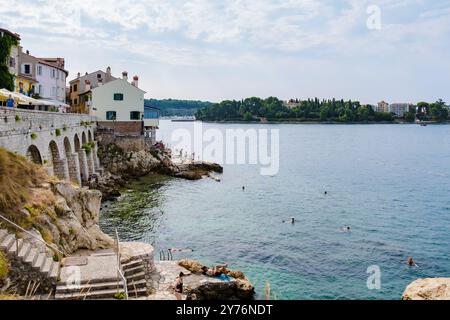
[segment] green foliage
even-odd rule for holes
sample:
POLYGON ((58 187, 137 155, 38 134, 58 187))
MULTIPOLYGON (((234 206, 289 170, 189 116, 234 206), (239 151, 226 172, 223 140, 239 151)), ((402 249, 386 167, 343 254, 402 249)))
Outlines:
POLYGON ((118 292, 114 294, 113 298, 117 300, 124 300, 125 298, 125 293, 121 292, 118 292))
POLYGON ((0 88, 5 88, 10 91, 14 91, 14 75, 9 72, 9 58, 12 47, 18 45, 17 39, 13 37, 8 34, 4 33, 3 36, 0 36, 0 88))
POLYGON ((31 133, 30 137, 31 137, 32 140, 36 140, 38 136, 37 135, 36 133, 31 133))
POLYGON ((145 106, 152 107, 160 109, 161 116, 191 116, 195 115, 196 111, 199 109, 211 106, 213 103, 199 101, 181 100, 167 99, 165 100, 147 99, 145 101, 145 106))
POLYGON ((0 250, 0 280, 4 279, 8 275, 9 269, 9 263, 6 256, 3 252, 4 251, 0 250))
POLYGON ((61 129, 57 128, 55 131, 55 133, 57 137, 61 136, 61 129))
POLYGON ((407 112, 407 114, 406 112, 404 116, 405 120, 405 121, 410 122, 414 122, 416 117, 415 113, 411 112, 407 112))
POLYGON ((18 122, 22 121, 21 120, 21 117, 18 115, 15 116, 15 121, 18 122))
POLYGON ((445 103, 441 98, 437 101, 429 105, 429 111, 432 118, 437 121, 443 121, 448 120, 449 112, 449 110, 445 103))
POLYGON ((67 129, 67 125, 64 125, 63 127, 63 131, 66 132, 68 128, 67 129))
POLYGON ((89 155, 95 147, 95 143, 96 142, 93 141, 83 144, 82 148, 84 149, 87 155, 89 155))
POLYGON ((275 97, 270 97, 266 99, 261 99, 256 97, 252 97, 241 101, 229 100, 203 108, 197 111, 196 115, 198 119, 209 121, 243 121, 249 121, 253 119, 284 120, 307 121, 333 121, 348 122, 355 121, 359 122, 374 121, 394 121, 392 115, 382 115, 377 117, 372 106, 366 105, 361 105, 358 101, 330 100, 320 100, 317 98, 300 101, 296 101, 297 106, 291 109, 286 106, 282 101, 275 97))

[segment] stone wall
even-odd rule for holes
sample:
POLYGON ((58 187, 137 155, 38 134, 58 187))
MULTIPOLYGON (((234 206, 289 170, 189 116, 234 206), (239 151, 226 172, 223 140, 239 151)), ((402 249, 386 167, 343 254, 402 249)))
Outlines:
POLYGON ((143 121, 122 121, 124 122, 118 121, 99 121, 98 124, 99 127, 107 128, 112 130, 117 134, 135 135, 139 136, 143 134, 143 121))
POLYGON ((101 171, 100 165, 97 156, 97 148, 94 135, 96 128, 95 117, 83 114, 67 114, 52 112, 6 108, 0 107, 0 146, 21 155, 38 164, 42 164, 48 173, 56 176, 60 179, 70 181, 79 185, 86 185, 89 175, 101 171), (83 149, 83 145, 91 141, 94 145, 89 156, 83 149))

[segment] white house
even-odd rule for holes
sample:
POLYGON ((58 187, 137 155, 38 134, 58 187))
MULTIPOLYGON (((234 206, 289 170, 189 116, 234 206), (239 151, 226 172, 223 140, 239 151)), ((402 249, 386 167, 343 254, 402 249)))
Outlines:
POLYGON ((64 68, 64 60, 60 58, 51 59, 39 58, 36 64, 36 79, 38 83, 36 86, 36 92, 43 98, 55 100, 65 103, 66 99, 66 80, 68 73, 64 68))
POLYGON ((152 138, 153 143, 155 142, 156 130, 159 124, 159 119, 144 119, 144 96, 146 92, 138 87, 138 76, 134 77, 132 83, 128 82, 128 76, 127 72, 123 72, 122 78, 110 81, 104 84, 100 81, 96 88, 91 89, 90 114, 97 117, 99 126, 112 129, 117 133, 136 136, 143 135, 152 138))

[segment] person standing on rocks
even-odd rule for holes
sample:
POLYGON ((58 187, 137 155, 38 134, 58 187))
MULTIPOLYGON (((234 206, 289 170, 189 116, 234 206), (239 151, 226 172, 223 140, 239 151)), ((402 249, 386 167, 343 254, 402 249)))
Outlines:
POLYGON ((175 286, 175 295, 177 299, 178 300, 182 300, 183 286, 183 281, 184 273, 182 272, 181 271, 179 275, 176 279, 175 286))

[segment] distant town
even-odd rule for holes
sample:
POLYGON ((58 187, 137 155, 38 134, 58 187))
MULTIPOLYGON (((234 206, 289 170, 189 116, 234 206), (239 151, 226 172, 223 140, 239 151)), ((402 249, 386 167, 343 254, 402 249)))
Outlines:
POLYGON ((20 35, 8 30, 0 29, 2 46, 6 48, 6 56, 0 58, 0 64, 3 74, 0 78, 0 105, 28 109, 85 114, 97 117, 100 127, 113 128, 118 132, 137 133, 142 130, 140 120, 144 120, 144 126, 149 135, 155 136, 159 117, 195 117, 199 120, 212 121, 239 121, 336 122, 448 122, 449 108, 444 101, 414 103, 410 102, 396 102, 390 103, 382 101, 375 105, 365 104, 355 101, 338 99, 322 100, 317 98, 304 100, 298 99, 283 100, 273 97, 262 99, 254 97, 243 100, 224 101, 220 103, 166 99, 160 100, 143 98, 146 92, 139 87, 139 78, 136 74, 130 79, 127 71, 122 71, 120 77, 114 76, 110 66, 89 72, 79 72, 71 77, 65 68, 66 62, 63 57, 41 57, 22 48, 20 35))

